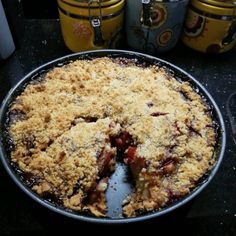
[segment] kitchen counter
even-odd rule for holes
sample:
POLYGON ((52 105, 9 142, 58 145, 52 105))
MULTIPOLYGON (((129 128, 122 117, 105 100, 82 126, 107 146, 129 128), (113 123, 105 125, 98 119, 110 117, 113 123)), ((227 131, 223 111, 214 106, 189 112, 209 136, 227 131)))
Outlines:
MULTIPOLYGON (((131 229, 150 230, 153 228, 158 234, 159 230, 164 230, 166 233, 173 230, 176 234, 185 230, 191 235, 236 235, 236 145, 233 141, 231 129, 226 110, 226 103, 227 99, 231 93, 236 92, 236 49, 221 55, 205 55, 192 50, 179 43, 175 49, 165 54, 158 55, 158 56, 179 66, 191 74, 201 82, 208 90, 219 106, 223 114, 225 121, 227 133, 227 146, 223 162, 218 172, 208 187, 199 194, 196 198, 186 205, 167 215, 146 222, 121 226, 115 226, 111 227, 98 225, 89 226, 84 223, 61 216, 48 210, 32 200, 16 186, 7 174, 0 163, 0 235, 7 234, 31 233, 35 234, 63 232, 72 233, 74 229, 78 232, 85 227, 88 231, 93 230, 100 230, 107 232, 112 229, 118 232, 126 231, 127 228, 131 229)), ((44 63, 64 55, 71 53, 64 45, 60 30, 59 22, 56 20, 24 20, 25 32, 22 37, 21 47, 8 59, 0 62, 0 102, 3 99, 11 87, 15 85, 22 77, 35 68, 44 63)), ((236 110, 236 101, 234 105, 236 110)))

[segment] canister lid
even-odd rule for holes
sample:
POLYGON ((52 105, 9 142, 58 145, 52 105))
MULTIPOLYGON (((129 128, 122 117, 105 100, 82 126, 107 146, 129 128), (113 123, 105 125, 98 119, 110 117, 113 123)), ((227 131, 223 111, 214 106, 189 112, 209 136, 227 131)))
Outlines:
POLYGON ((236 8, 236 0, 200 0, 201 2, 215 6, 223 7, 232 8, 236 8))
POLYGON ((102 5, 102 2, 100 2, 96 0, 91 1, 85 0, 57 0, 58 2, 58 7, 60 11, 69 16, 80 19, 89 19, 95 17, 93 16, 99 17, 105 19, 111 19, 109 18, 115 17, 123 13, 124 9, 125 0, 109 0, 103 1, 103 4, 105 4, 112 3, 113 5, 102 5))
POLYGON ((198 10, 202 10, 200 11, 205 12, 215 15, 226 16, 236 16, 236 0, 192 0, 191 3, 192 6, 198 10))
POLYGON ((71 4, 82 7, 88 7, 89 4, 90 6, 91 7, 95 8, 98 7, 100 4, 102 7, 106 7, 111 6, 121 1, 122 0, 62 0, 65 2, 69 4, 71 4))

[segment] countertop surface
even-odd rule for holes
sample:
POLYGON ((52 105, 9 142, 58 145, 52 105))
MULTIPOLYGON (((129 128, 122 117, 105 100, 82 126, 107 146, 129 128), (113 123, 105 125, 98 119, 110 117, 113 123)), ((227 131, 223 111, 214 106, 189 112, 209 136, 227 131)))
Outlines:
MULTIPOLYGON (((179 43, 173 50, 165 54, 157 55, 159 57, 175 64, 182 68, 191 74, 205 86, 215 100, 223 114, 226 126, 227 134, 227 146, 223 162, 218 172, 208 187, 199 194, 196 198, 186 205, 165 216, 141 223, 111 227, 106 225, 90 225, 61 216, 48 210, 32 200, 15 185, 6 172, 0 163, 0 235, 25 234, 38 234, 63 232, 71 233, 75 230, 78 232, 84 228, 88 232, 95 229, 101 232, 108 232, 115 229, 116 232, 126 232, 126 229, 145 230, 150 231, 154 229, 158 232, 162 230, 166 233, 173 231, 176 233, 185 231, 190 235, 236 235, 236 145, 233 141, 233 136, 228 115, 226 111, 226 102, 229 96, 236 91, 236 49, 221 55, 207 55, 196 52, 179 43)), ((60 26, 58 20, 26 20, 24 23, 24 35, 22 31, 22 40, 20 48, 8 59, 0 62, 0 100, 1 102, 11 87, 12 87, 25 75, 32 70, 46 62, 71 53, 64 45, 60 30, 60 26)), ((236 101, 231 104, 236 110, 236 101)))

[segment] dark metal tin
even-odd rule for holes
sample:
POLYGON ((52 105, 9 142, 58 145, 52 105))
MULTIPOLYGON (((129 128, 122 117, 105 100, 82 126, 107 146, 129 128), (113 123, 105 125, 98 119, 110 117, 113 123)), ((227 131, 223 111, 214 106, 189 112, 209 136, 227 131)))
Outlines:
POLYGON ((218 170, 223 158, 226 144, 226 135, 224 122, 220 110, 211 96, 203 86, 198 81, 185 71, 174 65, 161 59, 135 52, 118 50, 98 50, 72 54, 55 60, 54 60, 43 65, 34 70, 27 75, 13 88, 8 93, 2 104, 0 112, 0 158, 6 170, 15 183, 28 195, 37 202, 53 211, 72 218, 88 222, 107 224, 116 224, 136 222, 146 220, 163 215, 187 203, 202 191, 210 182, 218 170), (188 81, 192 86, 205 100, 207 104, 211 107, 213 119, 218 125, 218 132, 217 143, 214 155, 215 155, 216 163, 210 172, 203 176, 198 185, 189 195, 158 211, 131 218, 122 218, 121 213, 121 203, 123 198, 132 191, 132 187, 125 179, 127 176, 127 167, 121 163, 118 164, 116 172, 112 176, 110 182, 110 186, 117 182, 116 189, 109 187, 107 192, 108 210, 109 218, 98 218, 69 210, 61 207, 52 202, 43 199, 36 194, 23 182, 21 177, 17 172, 15 168, 11 165, 9 153, 9 147, 7 129, 7 112, 9 107, 14 100, 16 96, 20 94, 28 83, 36 78, 40 75, 57 66, 61 66, 77 59, 89 59, 103 56, 107 56, 113 58, 123 57, 121 58, 135 59, 137 63, 146 66, 155 64, 164 67, 171 72, 174 76, 183 81, 188 81))

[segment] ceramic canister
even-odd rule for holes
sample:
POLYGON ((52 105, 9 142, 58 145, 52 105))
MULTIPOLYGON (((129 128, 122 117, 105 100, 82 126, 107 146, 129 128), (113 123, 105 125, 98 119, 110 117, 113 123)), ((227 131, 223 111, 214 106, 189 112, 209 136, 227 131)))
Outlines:
POLYGON ((152 54, 154 54, 157 52, 164 52, 169 50, 173 48, 176 44, 180 36, 183 23, 188 2, 188 0, 179 0, 175 1, 167 0, 160 1, 154 0, 127 0, 126 9, 126 30, 127 44, 134 49, 152 54))
POLYGON ((123 24, 124 12, 125 0, 57 0, 61 26, 63 36, 65 43, 69 49, 75 52, 93 49, 112 48, 118 47, 122 37, 122 28, 123 24))
POLYGON ((188 46, 196 50, 203 52, 214 53, 218 53, 225 52, 233 48, 236 43, 236 1, 230 0, 192 0, 189 7, 185 24, 184 29, 183 38, 183 42, 188 46))

